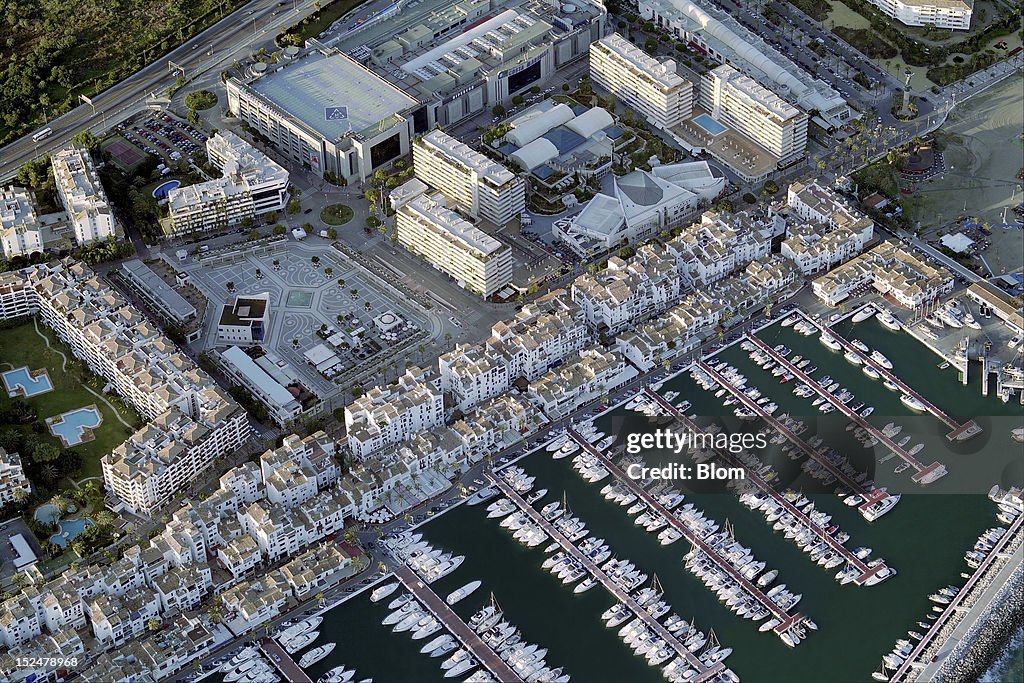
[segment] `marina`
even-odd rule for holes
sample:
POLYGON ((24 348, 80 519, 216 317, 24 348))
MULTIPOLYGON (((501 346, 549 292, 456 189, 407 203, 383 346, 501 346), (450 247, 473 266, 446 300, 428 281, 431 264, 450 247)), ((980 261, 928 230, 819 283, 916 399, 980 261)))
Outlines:
POLYGON ((805 617, 798 613, 791 615, 784 610, 759 587, 749 580, 728 561, 721 557, 716 549, 709 545, 645 489, 631 478, 602 453, 597 450, 574 430, 570 428, 569 433, 583 449, 602 462, 603 466, 609 471, 651 509, 657 511, 678 532, 691 543, 694 549, 698 549, 709 558, 749 595, 768 611, 777 623, 772 629, 781 638, 792 628, 798 627, 805 617))
MULTIPOLYGON (((889 577, 891 570, 883 561, 870 565, 852 552, 841 543, 835 537, 809 518, 802 510, 794 505, 751 469, 745 466, 737 457, 726 450, 716 449, 717 456, 729 463, 744 468, 746 480, 751 482, 760 491, 770 497, 804 528, 810 530, 819 541, 827 545, 832 552, 843 558, 847 566, 855 568, 857 573, 851 581, 858 586, 866 584, 876 577, 889 577)), ((673 417, 692 433, 702 430, 661 396, 651 391, 646 394, 657 401, 665 412, 673 417)))
POLYGON ((471 652, 474 658, 479 662, 499 680, 514 682, 522 680, 454 611, 404 564, 395 563, 392 570, 402 583, 429 611, 448 631, 456 636, 466 649, 471 652))
POLYGON ((656 634, 666 643, 696 672, 695 676, 686 680, 696 683, 720 680, 732 680, 727 676, 722 676, 726 670, 725 664, 719 662, 709 668, 688 650, 680 640, 636 602, 634 598, 606 574, 531 506, 526 503, 513 488, 500 475, 492 479, 503 493, 523 511, 569 554, 586 568, 588 572, 600 582, 608 592, 618 599, 619 603, 625 605, 648 629, 656 634))
POLYGON ((769 356, 810 387, 823 398, 831 403, 836 409, 858 425, 914 469, 915 473, 911 478, 918 483, 925 484, 937 480, 946 474, 945 466, 937 461, 925 466, 898 444, 875 427, 862 416, 837 399, 819 383, 787 360, 773 348, 754 335, 748 335, 747 339, 763 353, 769 356))
POLYGON ((276 641, 270 638, 265 638, 260 641, 260 648, 274 664, 286 681, 293 683, 314 683, 308 675, 276 641))

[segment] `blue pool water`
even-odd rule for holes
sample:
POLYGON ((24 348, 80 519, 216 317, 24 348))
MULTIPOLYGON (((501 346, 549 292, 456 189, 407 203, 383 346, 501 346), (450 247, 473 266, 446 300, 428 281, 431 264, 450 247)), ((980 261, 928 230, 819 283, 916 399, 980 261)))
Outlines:
POLYGON ((67 412, 55 417, 49 425, 51 432, 60 438, 68 447, 80 444, 84 441, 85 430, 97 428, 102 423, 102 417, 95 405, 67 412))
POLYGON ((701 114, 694 118, 693 121, 711 135, 719 135, 729 129, 708 114, 701 114))
POLYGON ((45 524, 56 524, 60 517, 60 511, 55 505, 48 503, 39 506, 34 513, 34 518, 38 521, 45 524))
POLYGON ((68 543, 83 532, 87 526, 92 525, 92 520, 77 518, 64 520, 60 522, 58 533, 51 536, 50 542, 65 548, 68 543))
POLYGON ((180 186, 180 180, 170 180, 153 189, 152 196, 158 200, 166 198, 170 190, 175 189, 180 186))
POLYGON ((27 366, 25 366, 2 373, 3 382, 9 396, 22 395, 27 398, 48 392, 53 390, 53 386, 44 369, 38 377, 32 377, 27 366))

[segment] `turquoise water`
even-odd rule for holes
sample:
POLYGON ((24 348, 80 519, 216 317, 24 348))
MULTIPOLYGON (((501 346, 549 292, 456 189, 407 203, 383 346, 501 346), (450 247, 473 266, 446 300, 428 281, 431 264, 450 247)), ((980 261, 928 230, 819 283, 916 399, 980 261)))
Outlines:
POLYGON ((62 439, 66 446, 74 446, 84 442, 85 429, 94 429, 102 423, 102 417, 99 411, 94 407, 86 407, 63 413, 58 416, 60 423, 51 423, 49 427, 52 433, 62 439))
POLYGON ((726 126, 722 124, 708 114, 701 114, 692 120, 695 123, 711 135, 716 136, 728 130, 726 126))
POLYGON ((162 199, 166 198, 170 190, 177 189, 180 185, 180 180, 170 180, 155 188, 152 192, 152 196, 156 199, 162 199))
POLYGON ((48 375, 42 374, 37 377, 32 377, 27 366, 5 372, 0 375, 9 395, 19 388, 26 398, 28 398, 54 390, 48 375))
POLYGON ((59 525, 58 532, 50 537, 50 542, 65 548, 70 542, 84 531, 86 527, 92 525, 92 520, 77 518, 62 520, 59 525))
POLYGON ((34 513, 34 518, 38 521, 45 524, 56 524, 60 518, 60 511, 55 505, 48 503, 39 506, 34 513))

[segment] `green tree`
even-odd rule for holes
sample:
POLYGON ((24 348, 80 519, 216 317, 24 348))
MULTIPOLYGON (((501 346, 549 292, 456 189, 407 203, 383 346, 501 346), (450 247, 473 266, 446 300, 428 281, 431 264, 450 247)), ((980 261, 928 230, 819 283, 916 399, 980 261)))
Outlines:
POLYGON ((491 112, 494 117, 498 117, 502 116, 505 112, 505 108, 500 104, 496 104, 498 105, 493 106, 491 112))
POLYGON ((99 141, 93 133, 87 130, 82 130, 75 134, 72 140, 74 145, 87 148, 91 151, 96 149, 99 141))

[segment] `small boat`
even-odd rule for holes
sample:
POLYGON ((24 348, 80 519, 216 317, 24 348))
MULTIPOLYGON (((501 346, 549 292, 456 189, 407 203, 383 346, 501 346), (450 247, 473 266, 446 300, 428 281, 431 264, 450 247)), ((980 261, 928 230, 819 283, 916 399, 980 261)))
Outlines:
POLYGON ((320 661, 330 654, 336 648, 336 643, 331 642, 317 647, 309 651, 302 656, 297 663, 301 668, 306 668, 320 661))
POLYGON ((448 595, 445 602, 449 605, 453 605, 473 593, 481 585, 481 581, 478 580, 474 580, 457 589, 448 595))
POLYGON ((878 380, 881 376, 877 370, 873 366, 867 365, 863 365, 862 371, 865 375, 874 380, 878 380))
POLYGON ((918 399, 907 394, 901 394, 900 401, 909 408, 917 412, 923 412, 926 410, 926 406, 920 401, 918 399))
POLYGON ((393 583, 379 587, 373 591, 370 596, 371 602, 377 602, 391 595, 399 586, 401 582, 395 582, 393 583))
POLYGON ((342 665, 331 669, 317 679, 317 683, 347 683, 355 676, 355 669, 347 669, 342 665))

